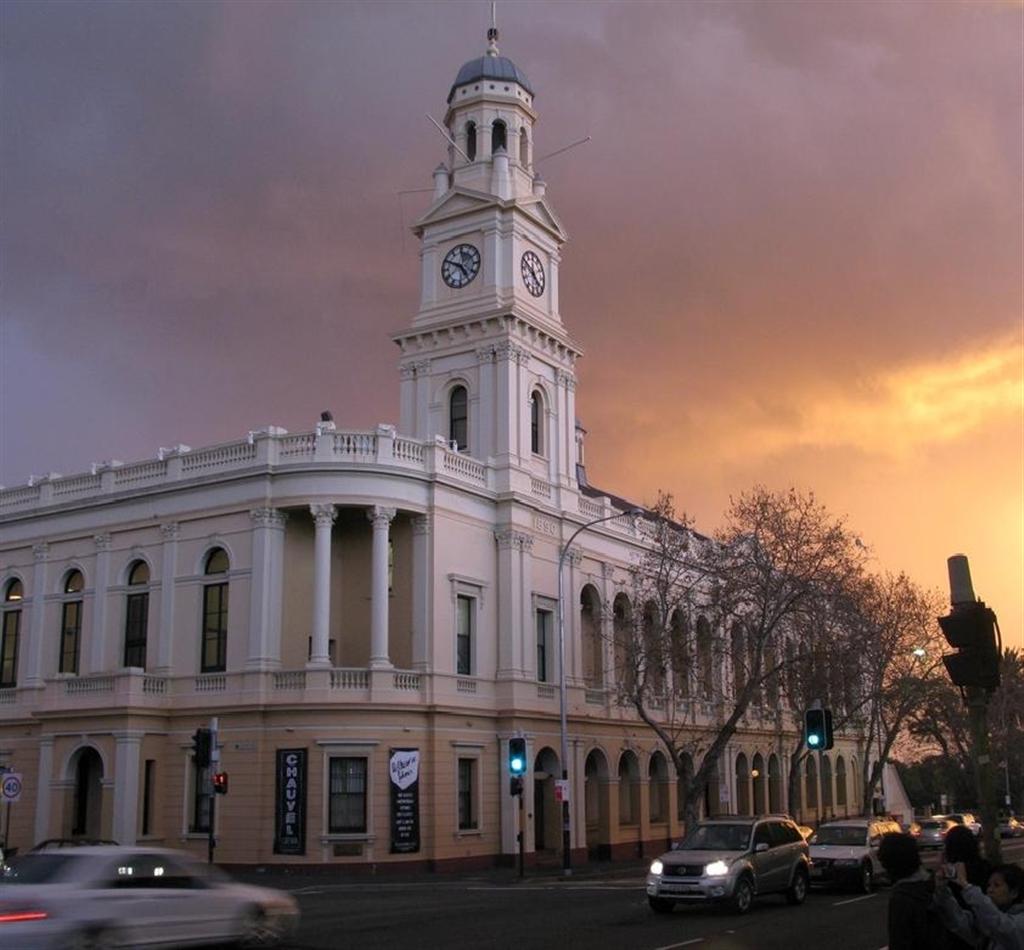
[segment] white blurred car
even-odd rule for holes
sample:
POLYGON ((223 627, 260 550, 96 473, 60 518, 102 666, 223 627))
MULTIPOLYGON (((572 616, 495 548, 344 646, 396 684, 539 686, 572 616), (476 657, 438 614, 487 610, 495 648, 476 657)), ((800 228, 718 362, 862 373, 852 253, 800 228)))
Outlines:
POLYGON ((104 950, 109 948, 186 947, 231 942, 247 947, 275 947, 292 933, 299 919, 296 900, 284 892, 237 883, 222 872, 183 853, 162 849, 138 847, 95 846, 34 852, 10 860, 0 879, 0 947, 22 950, 104 950))

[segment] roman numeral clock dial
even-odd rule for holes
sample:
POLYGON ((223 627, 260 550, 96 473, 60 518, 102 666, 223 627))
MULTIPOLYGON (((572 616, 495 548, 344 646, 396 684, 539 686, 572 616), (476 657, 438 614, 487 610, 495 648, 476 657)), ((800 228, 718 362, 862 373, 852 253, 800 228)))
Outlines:
POLYGON ((471 244, 459 244, 451 249, 443 259, 441 271, 444 282, 454 289, 459 289, 469 284, 475 277, 479 271, 480 263, 480 252, 471 244))
POLYGON ((540 297, 544 291, 545 283, 545 275, 542 263, 538 256, 533 251, 526 251, 523 255, 521 261, 521 272, 524 283, 528 291, 535 297, 540 297))

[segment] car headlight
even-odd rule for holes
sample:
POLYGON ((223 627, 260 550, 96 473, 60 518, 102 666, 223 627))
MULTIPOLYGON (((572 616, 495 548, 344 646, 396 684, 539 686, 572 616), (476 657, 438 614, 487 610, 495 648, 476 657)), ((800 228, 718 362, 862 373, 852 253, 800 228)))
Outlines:
POLYGON ((650 873, 654 875, 661 875, 664 869, 662 861, 656 859, 652 863, 650 867, 650 873))
POLYGON ((729 869, 729 865, 725 862, 721 860, 717 860, 706 865, 704 871, 705 875, 713 877, 724 876, 728 874, 729 869))

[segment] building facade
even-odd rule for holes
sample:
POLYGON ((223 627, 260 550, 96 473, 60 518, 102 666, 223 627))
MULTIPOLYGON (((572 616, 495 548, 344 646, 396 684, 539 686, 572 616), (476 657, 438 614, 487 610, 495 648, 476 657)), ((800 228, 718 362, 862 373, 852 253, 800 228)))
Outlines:
MULTIPOLYGON (((680 830, 674 769, 649 730, 616 700, 610 605, 629 594, 629 572, 645 542, 619 500, 586 484, 576 408, 576 362, 581 354, 558 310, 560 250, 567 237, 534 167, 535 96, 526 75, 498 51, 495 32, 484 55, 463 65, 447 97, 448 158, 434 172, 434 202, 413 229, 421 242, 421 298, 408 330, 398 334, 401 420, 369 431, 343 431, 328 418, 299 434, 268 426, 236 442, 199 449, 176 445, 141 463, 97 463, 88 474, 47 476, 0 493, 0 765, 21 775, 24 792, 10 808, 10 844, 24 849, 47 838, 82 836, 205 850, 212 821, 220 861, 238 864, 292 863, 474 865, 513 857, 521 822, 529 861, 555 858, 560 847, 560 678, 566 681, 572 843, 575 861, 658 851, 680 830), (219 769, 229 775, 229 794, 212 799, 208 772, 192 761, 192 735, 217 718, 219 769), (508 788, 508 740, 525 735, 529 759, 523 808, 508 788), (581 533, 564 558, 564 671, 558 639, 558 569, 565 542, 581 525, 607 519, 581 533)), ((704 804, 713 812, 793 811, 804 818, 858 812, 859 746, 847 737, 815 769, 802 803, 787 801, 786 776, 799 725, 783 709, 751 709, 729 747, 704 804)), ((711 683, 693 680, 678 712, 699 728, 720 719, 732 681, 728 668, 716 668, 711 683)))

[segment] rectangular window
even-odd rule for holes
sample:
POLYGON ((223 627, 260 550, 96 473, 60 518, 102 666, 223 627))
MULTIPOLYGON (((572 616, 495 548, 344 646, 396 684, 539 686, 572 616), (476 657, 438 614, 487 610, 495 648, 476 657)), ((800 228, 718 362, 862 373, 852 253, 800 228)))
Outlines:
POLYGON ((192 765, 193 779, 193 798, 192 821, 190 830, 194 833, 205 833, 210 831, 210 825, 212 790, 210 786, 209 767, 200 768, 192 765))
POLYGON ((228 605, 228 584, 210 584, 203 588, 203 622, 201 668, 202 672, 223 672, 226 668, 227 613, 228 605))
POLYGON ((478 817, 476 771, 477 761, 473 758, 458 758, 458 788, 457 792, 458 812, 458 830, 476 830, 478 826, 478 817))
POLYGON ((149 836, 152 832, 153 801, 156 760, 146 759, 144 766, 141 836, 149 836))
POLYGON ((367 759, 363 757, 332 757, 329 761, 329 820, 328 831, 333 834, 348 833, 365 833, 367 829, 366 813, 367 783, 367 759))
POLYGON ((458 595, 456 599, 457 625, 456 629, 457 675, 472 675, 472 663, 473 611, 474 603, 473 598, 458 595))
POLYGON ((123 666, 128 667, 146 668, 146 647, 148 616, 148 593, 137 593, 129 595, 126 599, 126 613, 124 659, 123 666))
POLYGON ((537 672, 537 678, 539 682, 549 682, 551 672, 550 665, 550 655, 553 621, 554 614, 550 611, 538 609, 536 613, 537 672))
POLYGON ((18 644, 21 610, 12 610, 3 614, 2 631, 0 635, 0 688, 8 688, 16 686, 17 678, 18 644))
POLYGON ((61 646, 59 672, 77 674, 79 666, 79 647, 81 627, 82 601, 70 601, 63 603, 61 631, 61 646))

